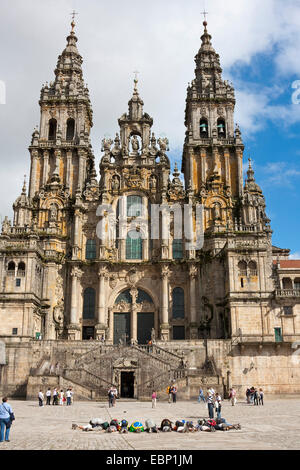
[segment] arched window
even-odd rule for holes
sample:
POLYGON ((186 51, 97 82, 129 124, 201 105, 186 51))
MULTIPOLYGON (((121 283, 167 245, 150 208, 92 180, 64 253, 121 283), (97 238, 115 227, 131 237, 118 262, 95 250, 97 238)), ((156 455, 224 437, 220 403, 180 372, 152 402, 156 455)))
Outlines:
POLYGON ((20 262, 18 265, 18 276, 25 276, 25 271, 26 269, 25 264, 24 262, 20 262))
POLYGON ((133 230, 133 231, 128 232, 126 242, 126 259, 133 260, 141 260, 142 258, 142 241, 141 234, 138 232, 133 230))
POLYGON ((283 289, 290 290, 288 289, 293 289, 293 284, 291 279, 289 278, 283 278, 282 281, 282 285, 283 289))
POLYGON ((83 319, 94 319, 95 315, 95 290, 92 288, 86 288, 84 292, 83 313, 83 319))
POLYGON ((53 141, 57 140, 56 139, 57 122, 56 119, 53 118, 49 120, 49 127, 48 140, 53 141))
POLYGON ((88 239, 86 243, 86 259, 88 260, 92 260, 96 258, 96 241, 92 239, 88 239))
POLYGON ((239 276, 245 276, 246 278, 247 274, 247 263, 244 261, 240 261, 238 264, 239 276))
POLYGON ((257 276, 257 263, 254 261, 250 261, 248 265, 250 276, 257 276))
POLYGON ((203 118, 200 121, 200 137, 203 138, 207 138, 208 136, 208 123, 207 119, 203 118))
POLYGON ((70 117, 67 121, 66 139, 66 140, 70 141, 73 140, 75 133, 75 120, 71 118, 70 117))
POLYGON ((15 274, 15 263, 12 261, 11 260, 8 264, 8 269, 7 267, 8 275, 10 276, 14 276, 15 274))
POLYGON ((142 197, 133 195, 131 196, 127 196, 127 217, 140 217, 142 214, 142 197))
POLYGON ((184 297, 184 291, 181 287, 177 287, 173 289, 172 294, 172 318, 175 319, 184 319, 185 314, 184 297))
POLYGON ((174 239, 172 245, 172 255, 173 259, 182 259, 183 257, 183 243, 181 239, 174 239))
POLYGON ((217 123, 218 137, 223 138, 227 137, 226 136, 226 128, 224 119, 218 119, 217 123))

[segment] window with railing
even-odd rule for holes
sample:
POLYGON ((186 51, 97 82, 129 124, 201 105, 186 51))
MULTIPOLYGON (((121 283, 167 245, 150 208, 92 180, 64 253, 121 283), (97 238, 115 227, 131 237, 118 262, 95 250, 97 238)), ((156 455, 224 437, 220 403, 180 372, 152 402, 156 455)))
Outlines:
POLYGON ((257 263, 254 261, 250 261, 248 265, 249 271, 250 276, 257 276, 257 263))
POLYGON ((281 342, 283 341, 282 332, 281 328, 277 327, 275 329, 274 327, 275 341, 276 342, 281 342))
POLYGON ((20 277, 25 277, 25 273, 26 267, 24 262, 20 262, 18 265, 17 275, 20 277))
POLYGON ((8 276, 13 276, 11 277, 15 276, 15 267, 16 267, 14 262, 12 261, 11 260, 8 264, 7 271, 8 276))

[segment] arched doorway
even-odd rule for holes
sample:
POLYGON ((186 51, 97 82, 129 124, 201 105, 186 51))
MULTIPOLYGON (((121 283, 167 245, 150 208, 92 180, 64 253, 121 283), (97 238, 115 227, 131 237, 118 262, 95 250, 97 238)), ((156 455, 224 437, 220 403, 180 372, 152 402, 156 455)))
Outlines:
POLYGON ((114 311, 113 344, 128 343, 133 339, 139 343, 137 344, 147 344, 151 338, 151 334, 155 324, 155 307, 152 299, 150 295, 142 289, 133 288, 131 289, 127 289, 119 294, 115 302, 114 311))

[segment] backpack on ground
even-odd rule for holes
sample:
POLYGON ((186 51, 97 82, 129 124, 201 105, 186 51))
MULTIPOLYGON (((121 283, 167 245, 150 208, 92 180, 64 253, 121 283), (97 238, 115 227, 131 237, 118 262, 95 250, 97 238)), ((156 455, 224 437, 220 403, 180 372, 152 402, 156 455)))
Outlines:
POLYGON ((105 431, 109 426, 109 423, 108 422, 104 422, 103 424, 102 422, 102 427, 105 431))
POLYGON ((168 419, 163 419, 161 423, 161 428, 163 429, 164 427, 168 427, 172 428, 172 424, 170 420, 168 419))

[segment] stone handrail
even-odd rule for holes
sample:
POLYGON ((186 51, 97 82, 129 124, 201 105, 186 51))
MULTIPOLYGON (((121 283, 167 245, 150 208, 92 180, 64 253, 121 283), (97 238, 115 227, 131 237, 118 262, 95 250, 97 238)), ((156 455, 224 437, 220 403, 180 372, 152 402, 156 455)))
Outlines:
POLYGON ((276 289, 276 296, 279 297, 300 297, 300 289, 276 289))
POLYGON ((116 385, 103 378, 87 370, 82 368, 83 369, 65 369, 62 374, 66 378, 76 381, 80 384, 90 387, 94 389, 104 389, 106 393, 108 387, 114 386, 116 385))
POLYGON ((146 352, 150 355, 164 362, 174 366, 174 368, 176 368, 180 366, 182 362, 182 357, 179 356, 167 350, 160 347, 155 344, 151 344, 153 345, 135 345, 136 348, 142 351, 146 352))

